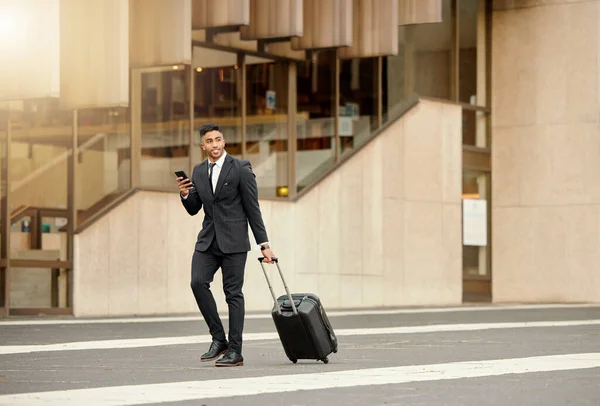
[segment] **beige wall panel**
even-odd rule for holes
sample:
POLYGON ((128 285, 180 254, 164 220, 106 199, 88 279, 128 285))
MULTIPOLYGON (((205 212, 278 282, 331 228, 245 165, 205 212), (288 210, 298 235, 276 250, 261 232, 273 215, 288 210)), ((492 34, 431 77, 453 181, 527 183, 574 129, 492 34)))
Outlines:
POLYGON ((399 19, 398 22, 399 25, 405 25, 429 23, 437 23, 442 22, 442 0, 398 0, 399 19))
POLYGON ((249 24, 250 20, 250 0, 192 0, 192 27, 194 30, 208 28, 235 27, 249 24))
POLYGON ((492 255, 493 266, 492 279, 492 298, 494 302, 532 301, 532 292, 543 283, 543 274, 537 275, 535 270, 537 266, 533 246, 535 239, 535 225, 537 208, 503 208, 493 209, 492 220, 492 242, 493 246, 492 255))
POLYGON ((60 40, 59 17, 59 0, 5 0, 0 3, 0 23, 2 27, 0 31, 0 53, 2 60, 0 64, 0 100, 13 100, 48 97, 58 97, 60 92, 60 77, 59 58, 60 40))
POLYGON ((383 223, 385 219, 382 216, 383 186, 382 181, 382 165, 374 165, 373 162, 382 162, 382 143, 372 143, 363 150, 363 167, 361 171, 363 179, 363 186, 361 191, 362 197, 362 219, 363 228, 361 233, 362 241, 361 250, 364 256, 365 260, 362 267, 362 274, 382 276, 383 270, 383 223))
MULTIPOLYGON (((166 247, 167 262, 165 271, 167 274, 167 312, 178 313, 199 311, 192 293, 190 285, 191 279, 191 262, 194 246, 197 236, 198 231, 192 227, 181 227, 181 223, 190 222, 197 225, 198 218, 190 217, 186 210, 182 210, 181 204, 177 204, 177 196, 167 198, 167 222, 166 247)), ((149 196, 161 197, 162 193, 153 193, 149 196)), ((203 211, 199 215, 203 215, 203 211)))
MULTIPOLYGON (((535 115, 536 123, 565 123, 567 119, 567 89, 569 80, 567 76, 569 61, 569 56, 566 51, 570 43, 568 21, 568 17, 564 8, 560 7, 541 7, 537 9, 533 18, 529 23, 533 25, 534 38, 539 38, 534 45, 534 60, 529 62, 537 68, 535 72, 535 97, 534 104, 536 108, 535 115)), ((523 61, 518 64, 527 63, 523 61)))
POLYGON ((295 209, 295 228, 298 239, 312 234, 311 243, 298 241, 296 249, 294 266, 298 269, 298 274, 304 274, 317 273, 318 265, 317 260, 321 247, 312 243, 319 240, 315 237, 319 232, 320 228, 318 210, 320 204, 318 191, 314 191, 306 196, 306 201, 298 205, 295 209))
POLYGON ((340 246, 341 250, 340 255, 341 273, 348 275, 358 275, 362 274, 365 263, 363 258, 364 250, 361 236, 364 228, 363 206, 367 203, 361 198, 357 198, 357 196, 363 196, 364 180, 362 175, 364 154, 360 154, 353 158, 352 162, 344 165, 340 170, 341 181, 342 183, 338 203, 342 219, 352 219, 352 221, 344 221, 342 225, 342 229, 340 237, 340 246))
POLYGON ((137 314, 138 304, 138 290, 139 254, 140 248, 137 238, 132 238, 132 234, 138 230, 139 217, 137 213, 137 201, 130 199, 123 203, 123 210, 116 210, 111 212, 108 217, 108 231, 110 243, 108 254, 109 266, 108 290, 109 310, 111 316, 127 315, 132 313, 133 308, 137 314), (128 227, 122 227, 125 223, 128 227))
POLYGON ((362 306, 367 308, 378 307, 382 307, 385 301, 384 294, 384 280, 382 276, 372 275, 362 275, 362 306))
POLYGON ((318 274, 318 287, 320 295, 322 302, 339 309, 342 300, 341 289, 341 276, 338 274, 323 274, 318 274))
POLYGON ((241 38, 245 40, 287 38, 303 35, 303 0, 250 0, 250 21, 249 25, 240 27, 241 38))
POLYGON ((397 0, 353 0, 352 46, 340 48, 340 57, 345 58, 355 58, 394 55, 398 54, 398 4, 397 0))
POLYGON ((364 291, 363 290, 363 276, 347 275, 345 274, 340 276, 340 307, 343 309, 353 308, 356 307, 356 303, 362 303, 364 291))
POLYGON ((341 211, 336 207, 334 202, 338 202, 342 185, 340 172, 335 172, 323 183, 327 183, 318 194, 319 204, 319 210, 318 241, 327 243, 327 249, 319 249, 319 256, 318 260, 320 265, 325 272, 329 274, 337 274, 341 272, 340 265, 340 241, 342 226, 344 222, 341 211))
POLYGON ((402 199, 404 195, 404 164, 403 159, 397 159, 404 156, 404 126, 405 120, 398 120, 389 127, 384 134, 380 135, 385 139, 385 147, 382 152, 382 181, 384 186, 382 192, 384 198, 402 199))
POLYGON ((443 180, 442 167, 443 158, 442 153, 441 125, 443 114, 442 104, 438 103, 421 103, 406 116, 405 123, 404 150, 404 196, 407 201, 423 201, 438 202, 442 200, 442 184, 443 180))
POLYGON ((191 0, 130 0, 130 64, 132 68, 150 67, 177 64, 191 64, 191 20, 192 9, 191 0))
POLYGON ((404 257, 405 253, 404 244, 406 237, 404 233, 404 204, 403 200, 394 198, 383 198, 383 204, 382 215, 384 219, 382 230, 383 265, 384 289, 383 293, 385 306, 397 306, 406 303, 406 299, 404 296, 404 290, 408 288, 404 284, 404 257))
POLYGON ((438 202, 417 202, 407 201, 404 205, 405 210, 404 225, 404 233, 405 237, 404 246, 404 290, 405 300, 409 303, 420 302, 424 304, 441 304, 440 292, 446 289, 440 278, 442 269, 451 269, 442 263, 443 257, 442 248, 443 244, 442 231, 442 204, 438 202))
POLYGON ((566 285, 561 287, 567 289, 566 296, 569 301, 579 300, 588 302, 599 301, 600 281, 600 206, 576 206, 568 213, 567 224, 567 239, 566 246, 568 261, 568 269, 567 273, 569 280, 566 285), (582 283, 571 283, 574 279, 582 283))
POLYGON ((533 125, 536 121, 536 86, 537 68, 532 60, 536 47, 535 41, 523 41, 523 38, 534 38, 534 27, 535 9, 525 9, 518 12, 502 12, 494 13, 492 28, 492 71, 492 111, 491 120, 494 127, 521 125, 533 125))
POLYGON ((169 197, 166 193, 161 195, 142 195, 138 201, 137 209, 139 214, 138 241, 139 247, 138 300, 140 308, 144 308, 146 313, 152 314, 165 313, 167 308, 168 265, 166 236, 168 213, 167 209, 169 197))
POLYGON ((457 203, 461 201, 462 193, 462 107, 454 105, 442 105, 442 116, 440 133, 441 137, 442 161, 442 200, 445 202, 457 203))
MULTIPOLYGON (((525 206, 568 205, 577 204, 600 204, 600 185, 598 185, 596 174, 600 172, 600 139, 597 124, 577 124, 538 126, 514 129, 518 135, 518 143, 513 157, 509 158, 509 163, 517 159, 516 165, 519 172, 519 204, 525 206)), ((501 160, 503 156, 495 156, 496 165, 507 166, 501 160)), ((497 189, 497 194, 504 193, 502 189, 497 189)))
POLYGON ((565 52, 568 56, 569 63, 564 74, 567 78, 567 117, 570 122, 597 122, 600 106, 600 1, 595 1, 573 5, 567 8, 569 30, 568 35, 570 42, 566 48, 559 52, 565 52), (592 86, 595 81, 598 86, 592 86))
POLYGON ((494 63, 491 68, 494 80, 501 92, 493 92, 493 124, 497 126, 580 122, 596 122, 599 107, 600 91, 597 86, 589 85, 597 82, 600 50, 598 44, 600 27, 598 19, 600 2, 579 2, 544 7, 538 7, 499 12, 494 13, 493 36, 496 40, 492 49, 494 63), (520 41, 525 35, 532 41, 520 41))
POLYGON ((462 204, 459 202, 455 203, 444 203, 442 206, 442 242, 441 251, 442 265, 439 276, 439 300, 443 303, 458 303, 462 301, 462 273, 458 272, 447 272, 444 268, 455 270, 463 269, 462 221, 462 204))
POLYGON ((353 16, 352 11, 353 4, 352 0, 303 0, 303 35, 291 39, 292 48, 299 50, 327 48, 352 45, 352 20, 353 16))
POLYGON ((600 169, 600 135, 598 114, 600 65, 600 1, 549 1, 495 2, 493 17, 492 57, 495 61, 492 73, 493 181, 492 239, 493 301, 600 302, 599 254, 600 242, 600 189, 596 176, 600 169), (530 41, 518 40, 527 37, 530 41))
MULTIPOLYGON (((105 217, 87 229, 85 233, 76 235, 74 241, 75 251, 73 281, 73 310, 76 317, 110 316, 109 290, 110 282, 110 259, 107 254, 110 249, 109 218, 105 217)), ((135 314, 137 307, 128 308, 130 314, 135 314)))
POLYGON ((129 105, 129 46, 128 42, 129 10, 127 0, 61 0, 61 44, 60 50, 61 76, 61 105, 65 108, 77 108, 119 106, 129 105))
POLYGON ((491 159, 493 179, 492 196, 492 207, 513 207, 518 205, 520 201, 520 194, 519 196, 521 178, 520 161, 520 151, 519 140, 524 134, 524 130, 517 127, 495 128, 493 134, 493 153, 491 159))

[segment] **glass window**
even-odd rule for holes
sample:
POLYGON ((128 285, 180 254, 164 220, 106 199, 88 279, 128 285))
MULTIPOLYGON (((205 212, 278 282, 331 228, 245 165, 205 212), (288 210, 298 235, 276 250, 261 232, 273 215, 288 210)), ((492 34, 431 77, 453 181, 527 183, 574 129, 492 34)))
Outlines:
POLYGON ((452 99, 452 56, 453 22, 451 7, 451 0, 443 0, 442 19, 441 23, 410 25, 400 30, 400 43, 403 44, 404 52, 405 76, 405 94, 415 92, 420 95, 443 99, 452 99))
MULTIPOLYGON (((485 89, 478 89, 478 75, 480 72, 485 76, 485 46, 479 47, 478 35, 485 35, 485 33, 478 33, 478 8, 479 0, 461 0, 458 2, 459 8, 459 42, 460 46, 459 53, 459 101, 466 103, 475 104, 485 106, 486 100, 480 96, 485 95, 485 89), (477 54, 483 51, 483 55, 477 54), (477 59, 483 56, 482 60, 477 59), (480 94, 478 96, 478 90, 480 90, 480 94)), ((485 86, 485 82, 481 85, 485 86)))
MULTIPOLYGON (((72 140, 72 111, 60 110, 58 100, 50 99, 46 100, 24 102, 22 111, 11 111, 10 177, 9 182, 11 195, 9 209, 14 214, 28 208, 42 208, 67 209, 67 174, 69 151, 72 140)), ((28 247, 27 239, 17 238, 10 243, 16 243, 10 248, 14 249, 24 249, 28 247)), ((14 233, 22 233, 22 224, 14 223, 12 227, 14 233)))
MULTIPOLYGON (((460 26, 459 31, 459 102, 486 107, 487 103, 487 55, 485 21, 486 16, 485 1, 477 0, 460 0, 458 9, 460 26)), ((490 147, 489 115, 483 111, 476 111, 463 109, 463 144, 479 147, 490 147)))
POLYGON ((190 112, 189 85, 190 77, 189 66, 179 65, 166 70, 154 71, 147 71, 142 73, 141 92, 141 183, 143 187, 176 189, 173 172, 176 170, 189 167, 190 112))
POLYGON ((365 58, 365 59, 340 60, 340 115, 339 120, 341 152, 346 152, 358 147, 371 138, 372 131, 378 127, 377 105, 378 83, 378 58, 365 58))
POLYGON ((242 153, 242 130, 241 97, 242 93, 241 84, 241 70, 236 53, 205 48, 194 47, 194 131, 192 151, 192 160, 193 166, 207 158, 200 146, 200 136, 198 130, 200 126, 210 122, 221 126, 226 143, 226 152, 241 159, 242 153))
POLYGON ((419 24, 399 27, 398 31, 399 39, 399 54, 384 58, 383 75, 384 102, 383 106, 384 112, 383 117, 384 121, 395 119, 403 110, 406 101, 412 94, 449 100, 453 98, 452 67, 453 53, 452 49, 453 35, 452 0, 442 0, 442 23, 419 24))
MULTIPOLYGON (((67 260, 67 235, 66 230, 67 208, 67 187, 69 154, 73 133, 72 123, 73 112, 60 109, 58 99, 25 101, 20 109, 10 111, 10 126, 11 130, 9 186, 10 194, 9 210, 11 217, 10 255, 12 259, 20 259, 50 261, 67 260)), ((65 298, 66 290, 59 290, 60 286, 66 286, 67 274, 65 270, 54 270, 39 268, 12 268, 10 286, 10 306, 15 307, 43 307, 58 306, 60 297, 65 298)))
POLYGON ((335 51, 322 51, 315 54, 313 60, 297 62, 297 143, 296 166, 296 184, 298 191, 311 184, 329 168, 335 164, 335 113, 336 55, 335 51))
POLYGON ((130 180, 131 162, 130 157, 129 108, 101 108, 78 110, 78 156, 76 162, 76 193, 75 200, 78 216, 79 225, 130 188, 130 180))
POLYGON ((267 60, 260 58, 247 57, 246 87, 247 97, 247 119, 246 158, 250 160, 257 178, 260 197, 287 196, 288 186, 288 95, 288 62, 267 60))

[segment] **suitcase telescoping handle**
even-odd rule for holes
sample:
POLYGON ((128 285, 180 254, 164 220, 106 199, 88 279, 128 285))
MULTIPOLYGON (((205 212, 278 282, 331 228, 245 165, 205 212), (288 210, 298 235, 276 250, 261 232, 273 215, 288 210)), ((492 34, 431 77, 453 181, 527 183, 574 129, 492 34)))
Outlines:
MULTIPOLYGON (((298 314, 298 312, 285 280, 278 261, 278 258, 272 257, 271 259, 275 262, 282 281, 288 297, 290 301, 294 314, 298 314)), ((277 298, 275 294, 267 274, 266 271, 265 266, 263 261, 264 257, 259 257, 258 260, 260 263, 274 301, 274 304, 276 308, 278 313, 281 314, 281 310, 279 304, 278 306, 277 298)))

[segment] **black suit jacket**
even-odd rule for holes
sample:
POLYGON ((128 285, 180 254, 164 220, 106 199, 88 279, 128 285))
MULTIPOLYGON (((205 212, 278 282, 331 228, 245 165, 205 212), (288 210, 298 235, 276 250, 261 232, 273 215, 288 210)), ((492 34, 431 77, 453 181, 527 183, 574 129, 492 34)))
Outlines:
POLYGON ((194 186, 189 193, 187 199, 180 198, 189 215, 196 215, 203 206, 205 215, 202 228, 198 235, 195 249, 201 251, 208 249, 212 240, 216 236, 220 250, 224 253, 237 253, 251 250, 248 233, 248 223, 257 243, 269 242, 263 221, 258 200, 258 190, 255 176, 249 161, 237 159, 227 154, 220 172, 214 196, 208 176, 208 159, 194 167, 191 179, 194 186))

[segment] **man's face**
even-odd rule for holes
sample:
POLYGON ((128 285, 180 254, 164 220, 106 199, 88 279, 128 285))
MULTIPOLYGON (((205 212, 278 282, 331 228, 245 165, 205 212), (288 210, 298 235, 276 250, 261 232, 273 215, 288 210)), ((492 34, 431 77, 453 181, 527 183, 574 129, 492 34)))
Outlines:
POLYGON ((218 131, 214 130, 205 134, 202 138, 201 146, 204 151, 208 154, 209 158, 214 161, 218 160, 223 154, 225 143, 224 136, 218 131))

